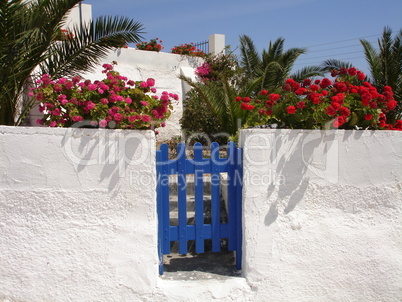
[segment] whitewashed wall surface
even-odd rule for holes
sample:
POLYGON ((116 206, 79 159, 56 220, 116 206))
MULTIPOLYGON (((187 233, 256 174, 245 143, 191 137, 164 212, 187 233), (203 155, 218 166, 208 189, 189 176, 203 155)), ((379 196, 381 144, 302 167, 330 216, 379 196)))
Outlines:
POLYGON ((140 297, 154 288, 158 277, 157 234, 155 195, 156 180, 154 147, 155 139, 152 131, 138 131, 44 128, 0 127, 0 301, 7 298, 12 301, 141 301, 140 297))
POLYGON ((153 132, 93 129, 27 128, 1 126, 0 134, 0 301, 36 302, 49 301, 294 301, 302 302, 363 301, 402 301, 402 222, 402 134, 395 131, 367 131, 245 130, 241 132, 241 144, 244 149, 243 228, 243 266, 242 277, 180 281, 166 280, 158 276, 155 153, 155 138, 153 132))
POLYGON ((272 130, 252 129, 241 132, 241 143, 244 148, 244 212, 243 273, 251 286, 258 288, 258 301, 402 301, 402 133, 398 131, 354 131, 272 130))

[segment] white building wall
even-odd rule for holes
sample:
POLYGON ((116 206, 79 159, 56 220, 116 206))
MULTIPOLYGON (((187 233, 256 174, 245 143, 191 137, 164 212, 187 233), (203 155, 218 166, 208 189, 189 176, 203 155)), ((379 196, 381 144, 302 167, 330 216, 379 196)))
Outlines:
POLYGON ((83 3, 76 5, 71 11, 66 22, 66 24, 65 28, 71 28, 74 26, 80 26, 82 22, 83 23, 89 23, 92 18, 92 5, 88 4, 84 4, 83 3))
POLYGON ((225 40, 225 35, 221 34, 214 34, 209 36, 209 53, 216 55, 217 55, 220 53, 224 53, 225 47, 226 47, 225 40))

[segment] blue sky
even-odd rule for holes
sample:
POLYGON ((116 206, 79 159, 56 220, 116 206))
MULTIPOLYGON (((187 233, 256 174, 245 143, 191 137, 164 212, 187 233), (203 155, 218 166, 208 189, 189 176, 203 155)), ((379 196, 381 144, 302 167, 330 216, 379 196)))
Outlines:
POLYGON ((150 0, 144 1, 122 0, 85 0, 84 3, 91 4, 94 18, 101 15, 117 15, 129 17, 141 22, 145 26, 144 40, 148 40, 158 37, 163 41, 164 51, 169 52, 172 47, 183 43, 200 42, 208 39, 211 34, 225 34, 227 44, 234 50, 239 46, 239 36, 245 34, 251 38, 259 50, 268 47, 269 41, 273 41, 280 37, 285 38, 285 49, 296 47, 305 47, 309 50, 306 55, 302 55, 296 62, 295 68, 300 68, 306 65, 318 64, 326 59, 333 58, 350 61, 358 68, 367 72, 367 68, 359 38, 363 38, 374 43, 381 34, 385 26, 389 26, 395 33, 402 28, 402 0, 337 0, 256 0, 252 1, 228 0, 202 1, 180 0, 150 0))

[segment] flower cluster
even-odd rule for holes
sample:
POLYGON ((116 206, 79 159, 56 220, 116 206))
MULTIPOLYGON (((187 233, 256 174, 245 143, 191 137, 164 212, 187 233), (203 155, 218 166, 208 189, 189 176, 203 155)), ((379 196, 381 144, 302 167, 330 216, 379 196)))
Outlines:
POLYGON ((104 128, 135 129, 152 129, 165 126, 165 121, 170 115, 172 107, 171 102, 178 99, 177 95, 163 91, 160 97, 156 95, 155 80, 150 78, 145 81, 132 81, 113 70, 113 65, 104 63, 102 72, 106 74, 106 80, 90 82, 90 80, 82 81, 78 76, 69 80, 63 77, 53 82, 46 73, 37 82, 39 86, 30 93, 40 104, 40 111, 44 113, 44 117, 36 122, 53 127, 88 126, 104 128))
POLYGON ((172 53, 177 54, 185 55, 200 56, 200 57, 205 55, 206 54, 199 49, 197 49, 194 45, 194 43, 185 43, 187 44, 182 44, 178 46, 173 47, 171 50, 172 53))
POLYGON ((327 78, 314 80, 306 79, 300 84, 292 79, 287 79, 282 88, 270 93, 266 90, 261 90, 255 98, 245 97, 236 97, 235 101, 240 103, 240 108, 250 112, 247 122, 247 126, 251 126, 278 123, 282 127, 297 129, 323 129, 330 128, 353 129, 373 129, 402 130, 402 121, 397 121, 395 125, 388 125, 386 119, 386 113, 395 109, 398 103, 394 100, 392 88, 388 86, 384 86, 381 93, 365 79, 365 75, 354 68, 343 68, 332 71, 331 76, 336 77, 333 81, 327 78))
POLYGON ((204 55, 204 61, 201 65, 197 67, 195 73, 202 82, 212 81, 216 81, 223 77, 229 79, 233 77, 236 73, 236 58, 231 54, 227 54, 221 53, 217 55, 204 55))
POLYGON ((212 70, 211 66, 206 62, 204 62, 204 63, 196 68, 195 73, 202 81, 207 81, 205 80, 209 79, 209 76, 212 70))
POLYGON ((152 38, 149 42, 145 42, 137 43, 136 45, 137 49, 141 50, 154 51, 158 52, 162 50, 163 48, 161 44, 162 44, 162 40, 160 40, 157 38, 153 39, 152 38))
POLYGON ((57 33, 55 40, 60 41, 70 40, 74 38, 74 34, 65 29, 60 29, 57 33))

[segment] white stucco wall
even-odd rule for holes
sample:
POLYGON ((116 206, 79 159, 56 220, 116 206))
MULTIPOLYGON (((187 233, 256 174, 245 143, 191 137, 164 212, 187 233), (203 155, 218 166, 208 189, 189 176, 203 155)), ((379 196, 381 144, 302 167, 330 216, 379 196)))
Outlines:
POLYGON ((302 130, 243 130, 240 135, 244 153, 243 241, 243 277, 179 281, 158 277, 155 152, 154 132, 93 129, 29 128, 0 126, 0 301, 36 302, 45 301, 267 301, 289 302, 400 301, 402 297, 402 192, 402 133, 394 131, 330 131, 326 132, 302 130))
POLYGON ((155 172, 154 153, 155 139, 152 131, 135 131, 45 128, 2 127, 0 134, 0 301, 79 301, 148 301, 143 296, 150 297, 154 291, 158 277, 156 205, 155 200, 155 172))
POLYGON ((69 14, 66 22, 64 28, 72 28, 75 26, 80 26, 81 22, 85 23, 89 22, 92 18, 92 5, 88 4, 84 4, 82 3, 77 5, 71 10, 69 14))
POLYGON ((145 80, 149 78, 155 78, 155 87, 159 96, 164 91, 179 95, 179 100, 173 102, 173 111, 166 123, 167 127, 158 129, 159 133, 156 140, 161 141, 169 139, 174 136, 181 135, 180 121, 183 111, 183 100, 190 87, 177 77, 183 75, 195 80, 195 69, 200 63, 200 59, 198 58, 168 53, 147 51, 138 50, 134 48, 123 48, 112 52, 108 56, 93 73, 83 75, 83 78, 94 80, 104 79, 105 75, 101 73, 103 63, 110 63, 114 61, 118 63, 115 69, 125 76, 132 80, 137 81, 145 80))
POLYGON ((402 301, 402 133, 397 131, 354 131, 268 130, 252 129, 241 131, 241 144, 244 149, 244 194, 243 217, 244 221, 243 272, 251 287, 256 288, 258 301, 402 301))

